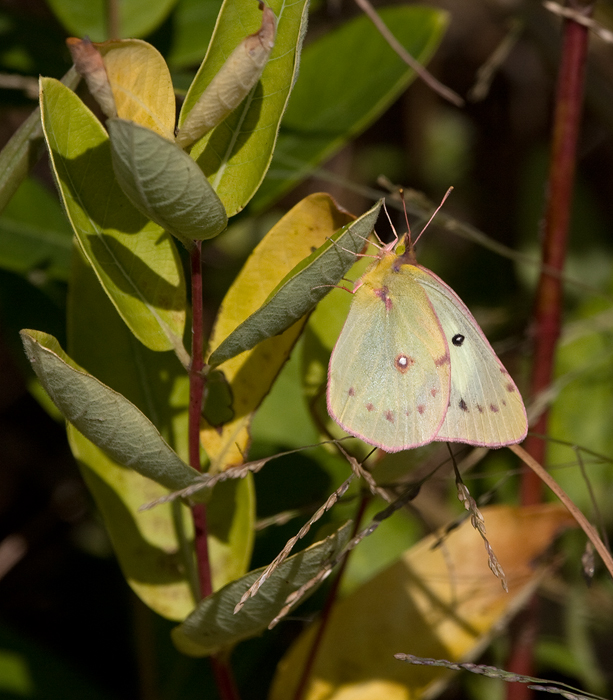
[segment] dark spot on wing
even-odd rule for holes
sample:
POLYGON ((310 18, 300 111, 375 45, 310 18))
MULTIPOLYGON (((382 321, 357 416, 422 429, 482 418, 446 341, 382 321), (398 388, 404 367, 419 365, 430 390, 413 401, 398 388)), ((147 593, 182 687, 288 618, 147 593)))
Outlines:
POLYGON ((463 335, 458 333, 459 334, 455 334, 452 338, 452 344, 457 347, 461 347, 464 342, 465 338, 463 335))
POLYGON ((390 410, 389 410, 385 412, 385 417, 389 422, 394 423, 395 422, 393 412, 390 410))
POLYGON ((463 398, 461 398, 459 402, 459 408, 463 411, 468 412, 468 410, 469 410, 467 405, 463 398))
POLYGON ((448 352, 445 355, 439 358, 435 359, 435 366, 438 367, 444 366, 444 365, 449 363, 450 360, 448 352))
POLYGON ((505 389, 506 387, 507 392, 512 393, 516 391, 516 387, 510 382, 506 385, 505 389))
POLYGON ((491 409, 489 410, 495 413, 499 412, 499 408, 495 405, 494 404, 490 404, 489 408, 491 409))
POLYGON ((400 354, 395 357, 394 361, 394 365, 397 370, 403 374, 407 372, 415 363, 413 358, 404 354, 400 354))
POLYGON ((370 412, 374 410, 374 407, 372 403, 369 403, 365 405, 366 409, 370 412))
POLYGON ((421 416, 422 415, 423 415, 425 411, 425 406, 422 404, 421 404, 417 406, 417 410, 421 416))
POLYGON ((477 403, 476 407, 479 412, 479 413, 483 413, 483 409, 484 410, 482 406, 478 404, 477 403))
POLYGON ((355 391, 353 387, 350 387, 348 391, 348 395, 351 397, 355 396, 355 391))
POLYGON ((385 286, 373 290, 375 295, 383 301, 384 301, 387 312, 392 308, 392 302, 388 295, 389 289, 385 286))
POLYGON ((430 390, 432 397, 436 397, 437 393, 438 393, 438 389, 434 388, 430 390))

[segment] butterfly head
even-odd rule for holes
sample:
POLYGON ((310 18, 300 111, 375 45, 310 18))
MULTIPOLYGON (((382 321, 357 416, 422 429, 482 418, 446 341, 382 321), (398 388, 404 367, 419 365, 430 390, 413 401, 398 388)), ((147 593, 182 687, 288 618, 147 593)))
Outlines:
POLYGON ((398 264, 400 265, 407 264, 416 265, 417 263, 414 244, 411 240, 410 233, 410 229, 404 236, 397 246, 397 250, 399 250, 398 259, 398 264))

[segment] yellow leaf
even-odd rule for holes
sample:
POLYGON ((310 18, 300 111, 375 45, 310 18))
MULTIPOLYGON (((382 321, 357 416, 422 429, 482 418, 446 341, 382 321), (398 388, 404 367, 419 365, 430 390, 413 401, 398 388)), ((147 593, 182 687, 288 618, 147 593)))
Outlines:
MULTIPOLYGON (((353 216, 337 207, 334 201, 327 194, 314 194, 307 197, 290 210, 269 232, 253 252, 224 299, 210 341, 210 353, 241 323, 261 306, 276 286, 293 267, 310 254, 338 229, 353 220, 353 216)), ((227 361, 219 367, 231 389, 233 418, 222 426, 213 427, 205 423, 201 433, 202 444, 211 462, 211 471, 216 472, 242 463, 249 443, 249 428, 254 412, 267 394, 303 328, 307 318, 303 318, 280 335, 267 339, 254 348, 227 361)))
MULTIPOLYGON (((413 700, 450 676, 446 669, 415 666, 396 660, 394 654, 403 653, 454 661, 473 656, 482 649, 492 631, 517 610, 535 588, 545 570, 545 566, 534 566, 534 560, 545 552, 558 532, 575 522, 562 506, 548 504, 521 508, 494 506, 482 510, 490 543, 507 576, 509 593, 504 593, 500 581, 490 572, 482 539, 467 521, 446 537, 442 546, 433 549, 438 535, 427 536, 405 553, 401 560, 369 581, 334 607, 316 657, 304 700, 413 700)), ((293 696, 318 626, 315 622, 296 641, 279 665, 269 699, 282 700, 293 696)))
POLYGON ((121 118, 133 121, 154 131, 168 140, 174 141, 174 133, 176 106, 171 77, 167 66, 161 54, 152 46, 145 41, 134 39, 107 41, 96 45, 102 55, 117 107, 117 114, 121 118))
POLYGON ((149 511, 140 512, 139 508, 144 503, 167 494, 168 490, 155 482, 116 463, 69 424, 67 428, 71 449, 78 462, 84 478, 94 496, 104 518, 113 524, 108 531, 128 583, 139 597, 161 616, 173 620, 183 620, 194 608, 196 600, 185 570, 178 529, 182 531, 187 542, 193 538, 193 525, 189 509, 184 505, 167 504, 149 511), (182 524, 180 528, 168 528, 168 521, 182 524))

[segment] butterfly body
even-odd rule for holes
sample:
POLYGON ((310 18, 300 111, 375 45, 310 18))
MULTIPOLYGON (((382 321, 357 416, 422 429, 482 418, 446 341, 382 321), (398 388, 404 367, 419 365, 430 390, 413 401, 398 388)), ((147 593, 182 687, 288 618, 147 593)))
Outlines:
POLYGON ((429 270, 417 264, 411 249, 399 257, 390 246, 385 246, 354 288, 354 298, 346 321, 330 359, 327 400, 329 413, 345 431, 389 452, 413 448, 434 441, 458 441, 476 445, 497 447, 522 441, 527 431, 526 413, 517 387, 496 355, 469 310, 451 288, 429 270))

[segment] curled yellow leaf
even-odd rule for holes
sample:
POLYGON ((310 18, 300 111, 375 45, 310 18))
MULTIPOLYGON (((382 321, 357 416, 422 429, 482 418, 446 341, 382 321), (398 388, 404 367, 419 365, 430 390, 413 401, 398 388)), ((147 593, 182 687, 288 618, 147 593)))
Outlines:
POLYGON ((270 8, 262 4, 263 17, 260 29, 255 33, 246 37, 230 55, 220 70, 209 84, 191 111, 177 134, 176 141, 183 148, 188 147, 225 119, 244 99, 260 78, 274 44, 276 32, 276 17, 270 8))

